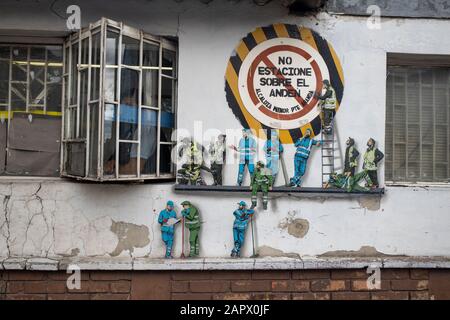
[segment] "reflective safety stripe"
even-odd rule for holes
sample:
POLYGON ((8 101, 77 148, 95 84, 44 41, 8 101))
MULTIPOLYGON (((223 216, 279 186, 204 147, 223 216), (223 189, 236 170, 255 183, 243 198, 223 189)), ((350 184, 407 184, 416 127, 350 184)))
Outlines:
POLYGON ((191 221, 186 221, 185 224, 194 224, 199 222, 199 220, 195 220, 191 221))

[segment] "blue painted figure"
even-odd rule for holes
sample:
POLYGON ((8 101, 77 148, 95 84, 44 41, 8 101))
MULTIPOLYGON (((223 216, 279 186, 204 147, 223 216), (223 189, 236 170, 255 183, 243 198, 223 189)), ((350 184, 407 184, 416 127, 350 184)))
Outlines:
POLYGON ((272 186, 275 182, 276 178, 279 171, 279 162, 280 156, 284 149, 279 139, 277 130, 271 130, 270 138, 265 142, 264 149, 265 154, 266 158, 266 167, 271 170, 273 179, 272 180, 272 186))
POLYGON ((245 166, 247 166, 249 171, 250 175, 253 175, 254 169, 254 161, 256 150, 256 140, 250 137, 251 131, 248 129, 243 129, 243 136, 239 142, 239 147, 232 146, 232 148, 240 153, 239 167, 237 183, 240 187, 243 181, 244 175, 245 166))
POLYGON ((307 162, 309 157, 312 146, 315 145, 319 146, 320 142, 311 138, 311 130, 307 129, 304 136, 295 142, 296 152, 294 160, 294 169, 295 167, 294 177, 291 178, 291 186, 296 187, 300 187, 302 180, 303 175, 305 174, 307 162))
POLYGON ((169 259, 173 258, 171 254, 172 250, 174 235, 174 227, 173 220, 169 222, 169 219, 176 219, 176 212, 173 210, 174 206, 174 202, 169 200, 167 203, 166 208, 159 213, 158 222, 161 226, 162 238, 166 246, 166 251, 165 258, 169 259))
POLYGON ((244 201, 238 202, 239 208, 234 211, 235 221, 234 219, 233 229, 234 247, 231 253, 231 257, 240 257, 240 251, 245 239, 245 232, 249 222, 255 211, 251 209, 247 209, 247 205, 244 201))

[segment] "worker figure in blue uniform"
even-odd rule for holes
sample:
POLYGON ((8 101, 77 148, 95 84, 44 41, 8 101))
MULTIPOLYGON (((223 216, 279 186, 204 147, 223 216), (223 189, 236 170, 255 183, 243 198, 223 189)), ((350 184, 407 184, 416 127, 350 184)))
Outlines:
POLYGON ((311 138, 311 130, 307 129, 304 136, 299 139, 295 142, 296 151, 294 161, 294 169, 295 167, 294 177, 291 178, 291 186, 296 187, 300 187, 302 180, 303 175, 305 174, 307 162, 309 157, 312 146, 316 145, 320 147, 320 141, 315 140, 311 138))
POLYGON ((279 171, 279 161, 281 154, 284 150, 279 138, 277 130, 270 130, 270 138, 265 142, 264 149, 266 160, 266 167, 271 170, 273 179, 272 180, 272 186, 275 182, 276 178, 279 171))
POLYGON ((255 139, 251 137, 251 131, 248 129, 243 129, 243 136, 240 140, 238 149, 236 146, 231 146, 232 149, 240 153, 239 167, 237 183, 240 187, 243 181, 244 175, 245 166, 247 166, 249 171, 250 175, 253 175, 254 169, 254 161, 256 150, 256 143, 255 139))
POLYGON ((174 235, 174 224, 170 224, 169 219, 177 219, 176 212, 172 209, 174 209, 174 202, 170 200, 166 203, 166 208, 159 213, 158 222, 161 226, 162 239, 166 246, 166 251, 165 258, 172 259, 172 250, 174 235))
POLYGON ((240 251, 244 243, 245 237, 245 232, 247 228, 249 220, 250 220, 254 213, 254 210, 250 209, 247 209, 247 205, 243 200, 238 203, 239 207, 232 213, 235 217, 233 228, 234 247, 231 253, 231 257, 240 257, 240 251))

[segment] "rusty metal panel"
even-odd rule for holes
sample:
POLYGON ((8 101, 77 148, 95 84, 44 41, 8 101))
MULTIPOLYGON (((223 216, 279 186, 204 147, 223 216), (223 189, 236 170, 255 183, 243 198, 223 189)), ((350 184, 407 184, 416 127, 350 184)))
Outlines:
POLYGON ((9 136, 9 148, 21 150, 53 152, 59 152, 60 148, 61 122, 61 117, 21 113, 15 113, 10 123, 9 136))
POLYGON ((6 174, 11 175, 19 175, 42 176, 59 176, 59 162, 60 160, 59 153, 53 152, 42 152, 23 150, 9 149, 7 157, 6 174))
POLYGON ((7 122, 5 121, 0 121, 0 174, 3 174, 5 170, 6 147, 6 146, 7 138, 6 140, 7 132, 7 122))

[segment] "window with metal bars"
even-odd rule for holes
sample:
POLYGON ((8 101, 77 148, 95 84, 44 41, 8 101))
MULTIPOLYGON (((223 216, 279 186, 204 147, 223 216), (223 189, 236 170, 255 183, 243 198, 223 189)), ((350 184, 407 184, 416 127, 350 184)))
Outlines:
POLYGON ((398 182, 449 182, 450 176, 450 57, 441 56, 390 54, 388 60, 386 98, 386 123, 385 144, 386 148, 385 171, 385 181, 398 182))
POLYGON ((99 181, 159 179, 174 179, 174 164, 171 160, 171 154, 174 143, 171 136, 175 127, 177 75, 177 46, 173 40, 150 35, 138 30, 108 19, 103 19, 85 29, 71 35, 65 43, 64 82, 63 165, 62 174, 66 176, 99 181))
POLYGON ((0 44, 0 174, 7 175, 52 176, 59 176, 61 121, 63 54, 61 45, 0 44))

